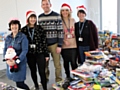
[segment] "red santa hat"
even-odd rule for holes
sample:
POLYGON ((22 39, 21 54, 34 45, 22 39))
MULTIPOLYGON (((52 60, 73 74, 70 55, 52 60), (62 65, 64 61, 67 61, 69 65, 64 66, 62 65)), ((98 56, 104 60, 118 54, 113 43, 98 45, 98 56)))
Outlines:
POLYGON ((71 5, 69 5, 65 3, 63 3, 61 7, 61 10, 68 9, 71 13, 72 11, 72 10, 70 6, 71 5))
POLYGON ((9 46, 8 48, 9 50, 13 50, 15 49, 11 46, 9 46))
MULTIPOLYGON (((36 17, 36 13, 34 11, 30 10, 26 12, 26 20, 29 20, 28 19, 31 15, 35 15, 36 17)), ((26 22, 27 22, 28 21, 26 21, 26 22)))
POLYGON ((35 12, 30 10, 31 11, 27 11, 26 14, 26 18, 28 19, 32 14, 36 15, 36 13, 35 12))
POLYGON ((19 21, 19 19, 17 18, 10 18, 9 20, 9 24, 11 21, 15 21, 15 20, 19 21))
POLYGON ((79 10, 83 10, 87 15, 87 11, 85 6, 83 5, 77 7, 77 13, 79 10))

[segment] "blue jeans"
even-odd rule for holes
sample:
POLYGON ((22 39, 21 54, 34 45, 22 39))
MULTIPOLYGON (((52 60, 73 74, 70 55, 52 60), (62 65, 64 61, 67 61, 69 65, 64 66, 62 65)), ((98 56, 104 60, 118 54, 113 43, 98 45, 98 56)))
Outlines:
POLYGON ((79 64, 83 64, 85 61, 85 56, 84 52, 91 50, 90 49, 90 47, 88 46, 79 46, 79 52, 80 56, 80 60, 79 62, 78 60, 79 64))

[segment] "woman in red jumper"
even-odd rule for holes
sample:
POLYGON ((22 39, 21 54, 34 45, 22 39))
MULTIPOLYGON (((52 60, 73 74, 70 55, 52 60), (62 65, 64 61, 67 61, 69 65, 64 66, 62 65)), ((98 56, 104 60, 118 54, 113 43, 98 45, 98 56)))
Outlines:
POLYGON ((66 74, 66 79, 70 80, 71 79, 70 74, 69 62, 71 64, 72 70, 76 69, 77 67, 77 48, 76 43, 75 36, 74 32, 75 33, 74 27, 75 21, 72 17, 71 19, 71 12, 72 12, 71 8, 68 4, 64 3, 63 5, 62 3, 60 14, 61 12, 61 16, 63 24, 64 34, 64 38, 63 42, 64 42, 62 46, 62 50, 61 54, 63 58, 65 72, 66 74))

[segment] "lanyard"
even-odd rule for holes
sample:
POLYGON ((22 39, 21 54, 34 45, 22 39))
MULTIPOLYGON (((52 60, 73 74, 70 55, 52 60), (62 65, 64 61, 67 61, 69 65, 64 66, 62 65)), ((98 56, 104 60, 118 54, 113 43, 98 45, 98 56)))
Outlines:
POLYGON ((31 34, 28 26, 28 32, 30 37, 33 43, 34 32, 34 29, 33 29, 31 34))
POLYGON ((66 29, 67 27, 68 32, 70 32, 70 19, 68 19, 69 24, 68 28, 66 23, 63 19, 63 24, 64 22, 66 29))
POLYGON ((15 38, 13 39, 11 45, 12 43, 12 47, 13 47, 15 42, 15 38))
POLYGON ((80 37, 83 30, 84 25, 86 21, 86 19, 83 23, 82 27, 81 28, 80 30, 81 22, 79 22, 79 31, 80 37))

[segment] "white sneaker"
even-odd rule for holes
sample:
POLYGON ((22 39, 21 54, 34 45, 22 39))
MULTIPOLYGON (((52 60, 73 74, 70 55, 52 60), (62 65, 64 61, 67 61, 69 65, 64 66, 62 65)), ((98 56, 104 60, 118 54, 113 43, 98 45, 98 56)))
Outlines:
POLYGON ((40 88, 42 84, 40 83, 38 83, 38 88, 35 87, 35 86, 31 89, 34 90, 40 90, 40 88))
POLYGON ((39 83, 37 84, 40 86, 43 84, 39 83))
POLYGON ((40 90, 39 86, 38 88, 36 88, 34 87, 34 90, 40 90))

